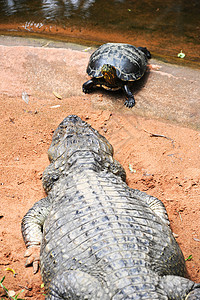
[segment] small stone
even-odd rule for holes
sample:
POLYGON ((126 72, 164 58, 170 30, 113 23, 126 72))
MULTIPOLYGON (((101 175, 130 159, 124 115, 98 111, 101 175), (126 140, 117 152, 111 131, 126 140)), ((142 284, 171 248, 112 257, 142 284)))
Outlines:
POLYGON ((173 236, 176 238, 180 237, 179 236, 179 235, 173 232, 173 236))
POLYGON ((193 238, 194 241, 200 242, 200 239, 196 238, 193 238))
POLYGON ((8 296, 10 297, 14 297, 15 295, 15 291, 11 290, 8 291, 8 296))

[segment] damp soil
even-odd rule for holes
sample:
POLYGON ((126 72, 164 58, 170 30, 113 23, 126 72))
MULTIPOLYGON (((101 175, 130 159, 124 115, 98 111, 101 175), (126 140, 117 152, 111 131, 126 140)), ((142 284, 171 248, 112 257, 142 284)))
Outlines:
MULTIPOLYGON (((32 267, 24 268, 25 260, 23 256, 25 249, 20 226, 23 216, 34 203, 45 196, 42 186, 42 174, 48 163, 47 151, 50 145, 53 132, 62 120, 69 114, 76 114, 89 123, 103 135, 107 138, 114 148, 114 156, 125 168, 127 176, 127 184, 132 188, 139 189, 162 200, 166 207, 169 217, 172 229, 186 259, 192 254, 192 259, 186 261, 189 277, 196 282, 200 282, 200 155, 199 108, 197 104, 199 99, 198 80, 197 76, 187 75, 192 70, 184 69, 179 73, 179 68, 152 60, 150 64, 148 77, 136 94, 136 107, 129 109, 123 106, 124 99, 121 93, 110 93, 98 90, 89 95, 82 94, 81 85, 88 78, 85 72, 88 59, 90 54, 82 49, 77 50, 57 48, 33 47, 21 45, 5 45, 0 45, 1 58, 0 67, 1 74, 0 91, 0 138, 1 142, 0 155, 0 187, 1 191, 0 214, 0 240, 1 244, 0 261, 0 279, 5 276, 4 284, 8 290, 13 290, 17 292, 24 290, 19 296, 24 299, 44 299, 44 290, 41 286, 42 282, 40 272, 33 276, 32 267), (179 79, 182 72, 184 77, 189 76, 193 83, 179 79), (182 103, 174 101, 176 96, 181 99, 186 98, 182 103), (192 99, 189 106, 187 97, 192 99), (189 96, 184 88, 191 92, 189 96), (57 99, 58 93, 63 99, 57 99), (184 86, 189 84, 190 90, 184 86), (16 272, 15 277, 11 269, 16 272)), ((0 299, 6 299, 4 291, 0 288, 0 299)))

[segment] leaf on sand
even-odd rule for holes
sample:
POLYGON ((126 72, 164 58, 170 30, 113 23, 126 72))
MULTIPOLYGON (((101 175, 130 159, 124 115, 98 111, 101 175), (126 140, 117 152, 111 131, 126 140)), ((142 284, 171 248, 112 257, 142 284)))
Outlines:
POLYGON ((192 255, 190 255, 184 260, 187 261, 192 259, 192 255))
POLYGON ((59 99, 62 100, 62 96, 56 92, 54 90, 53 92, 54 96, 59 99))
POLYGON ((53 106, 49 107, 51 108, 57 108, 61 106, 62 105, 55 105, 53 106))
POLYGON ((15 295, 15 291, 12 290, 8 290, 8 296, 10 297, 14 297, 15 295))
POLYGON ((129 169, 131 173, 136 173, 136 170, 132 168, 132 166, 133 165, 129 164, 129 169))
POLYGON ((29 101, 29 94, 28 96, 27 92, 23 91, 22 94, 22 98, 28 105, 29 101))
POLYGON ((9 271, 13 273, 14 275, 18 274, 11 268, 7 267, 5 270, 5 271, 9 271))

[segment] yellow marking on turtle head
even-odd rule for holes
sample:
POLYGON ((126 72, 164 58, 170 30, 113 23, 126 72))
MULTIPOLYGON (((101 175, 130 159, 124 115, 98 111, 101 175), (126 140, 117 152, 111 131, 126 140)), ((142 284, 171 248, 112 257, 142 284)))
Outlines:
POLYGON ((109 85, 116 85, 116 78, 117 80, 116 70, 114 66, 108 64, 104 64, 101 69, 101 73, 102 73, 105 80, 109 85))

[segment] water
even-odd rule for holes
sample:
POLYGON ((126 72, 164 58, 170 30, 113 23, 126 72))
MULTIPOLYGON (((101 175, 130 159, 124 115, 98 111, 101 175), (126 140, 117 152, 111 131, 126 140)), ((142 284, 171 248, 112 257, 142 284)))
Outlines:
POLYGON ((156 56, 172 62, 183 63, 188 63, 200 67, 200 0, 151 0, 90 0, 6 0, 0 0, 0 33, 5 34, 27 36, 33 35, 44 36, 58 40, 79 42, 88 45, 99 45, 108 41, 129 43, 138 46, 146 46, 156 56), (176 56, 182 51, 186 56, 182 59, 176 56))

